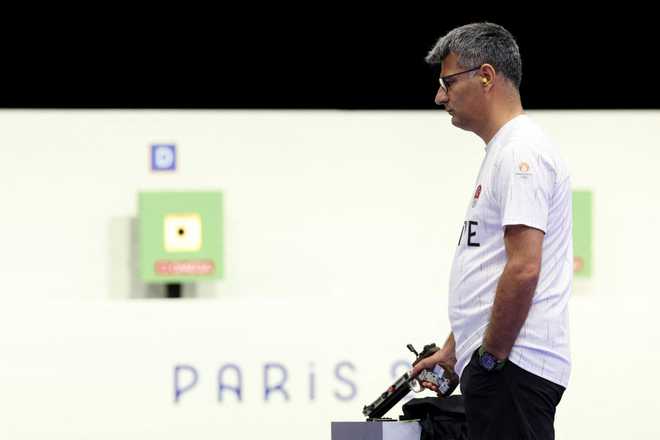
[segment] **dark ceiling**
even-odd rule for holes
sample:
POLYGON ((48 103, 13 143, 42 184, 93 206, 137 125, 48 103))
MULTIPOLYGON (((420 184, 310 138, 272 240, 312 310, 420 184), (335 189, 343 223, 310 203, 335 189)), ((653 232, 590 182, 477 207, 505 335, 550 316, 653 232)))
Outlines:
POLYGON ((658 39, 650 12, 614 13, 605 18, 554 10, 543 4, 527 5, 522 16, 503 12, 478 14, 445 11, 443 6, 421 9, 390 7, 376 10, 322 9, 261 10, 236 12, 187 12, 179 16, 174 9, 163 17, 130 18, 130 12, 60 21, 45 20, 27 27, 17 26, 4 30, 3 68, 0 77, 0 108, 308 108, 375 109, 432 109, 438 75, 422 60, 437 38, 452 28, 473 21, 494 21, 507 27, 517 38, 523 59, 523 82, 520 89, 526 109, 611 109, 660 108, 656 64, 658 39))

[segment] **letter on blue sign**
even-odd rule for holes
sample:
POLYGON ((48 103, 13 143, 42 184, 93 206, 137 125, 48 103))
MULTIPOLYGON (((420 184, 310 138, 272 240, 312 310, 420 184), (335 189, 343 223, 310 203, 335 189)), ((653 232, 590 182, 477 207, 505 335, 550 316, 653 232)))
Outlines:
POLYGON ((314 364, 310 364, 309 383, 309 400, 312 401, 315 399, 315 379, 314 364))
POLYGON ((241 372, 240 367, 234 364, 226 364, 219 370, 218 375, 218 397, 219 401, 223 401, 223 390, 229 390, 235 393, 237 397, 238 401, 242 401, 241 391, 242 389, 242 376, 241 372), (236 385, 234 386, 225 384, 223 381, 223 375, 226 370, 230 370, 234 371, 236 379, 236 385))
POLYGON ((284 388, 287 378, 287 372, 286 368, 282 365, 278 363, 268 363, 264 365, 264 395, 265 401, 269 401, 269 395, 274 392, 278 391, 282 393, 286 401, 290 400, 289 399, 289 395, 284 388), (279 370, 281 378, 279 382, 275 385, 271 385, 269 372, 272 370, 279 370))
POLYGON ((390 372, 391 377, 394 381, 400 377, 409 370, 410 370, 411 366, 410 362, 403 360, 398 360, 393 363, 390 372))
POLYGON ((335 397, 339 400, 346 401, 353 399, 357 393, 357 389, 354 383, 340 374, 342 368, 346 367, 353 371, 356 369, 353 364, 347 361, 337 363, 335 370, 335 375, 338 380, 348 385, 351 389, 351 393, 347 395, 343 395, 336 391, 334 393, 335 397))
POLYGON ((198 380, 198 375, 197 371, 194 367, 187 365, 176 365, 174 371, 174 399, 175 403, 178 403, 180 399, 182 394, 193 388, 196 384, 198 380), (191 378, 185 386, 180 386, 180 375, 187 370, 191 378))

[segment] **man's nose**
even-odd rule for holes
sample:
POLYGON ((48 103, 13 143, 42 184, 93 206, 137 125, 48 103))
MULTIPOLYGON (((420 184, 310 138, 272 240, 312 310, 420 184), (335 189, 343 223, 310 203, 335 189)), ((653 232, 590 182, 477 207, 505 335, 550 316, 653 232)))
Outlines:
POLYGON ((436 105, 443 105, 447 103, 448 101, 448 97, 446 93, 442 87, 438 87, 438 89, 437 93, 435 97, 435 101, 436 105))

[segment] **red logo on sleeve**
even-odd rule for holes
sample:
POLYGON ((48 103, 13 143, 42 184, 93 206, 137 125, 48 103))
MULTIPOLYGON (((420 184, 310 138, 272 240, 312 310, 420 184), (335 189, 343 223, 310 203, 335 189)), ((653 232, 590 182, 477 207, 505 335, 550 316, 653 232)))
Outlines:
POLYGON ((475 191, 474 198, 472 206, 476 206, 476 204, 480 196, 482 188, 483 187, 479 184, 475 191))

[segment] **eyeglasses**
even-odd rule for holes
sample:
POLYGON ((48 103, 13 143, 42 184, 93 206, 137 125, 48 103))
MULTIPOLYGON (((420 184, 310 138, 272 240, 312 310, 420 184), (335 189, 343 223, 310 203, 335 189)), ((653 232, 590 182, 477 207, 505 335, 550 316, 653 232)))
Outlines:
POLYGON ((463 71, 442 77, 439 78, 439 83, 444 92, 447 93, 450 86, 458 80, 457 76, 467 73, 475 71, 481 69, 481 66, 479 66, 474 68, 463 71))

